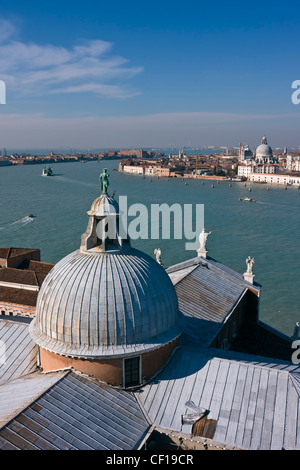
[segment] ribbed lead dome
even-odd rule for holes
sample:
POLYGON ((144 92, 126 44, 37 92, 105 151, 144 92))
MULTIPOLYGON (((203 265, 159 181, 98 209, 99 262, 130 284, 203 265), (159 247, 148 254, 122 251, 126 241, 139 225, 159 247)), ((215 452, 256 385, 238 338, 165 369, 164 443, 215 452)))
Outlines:
MULTIPOLYGON (((88 212, 90 219, 88 228, 83 236, 80 250, 73 252, 57 263, 44 280, 37 298, 36 317, 30 326, 31 336, 41 347, 59 354, 77 357, 108 357, 152 350, 176 338, 180 334, 177 328, 178 316, 178 301, 172 282, 162 266, 149 256, 142 252, 131 247, 128 239, 121 243, 117 236, 117 242, 104 243, 96 237, 96 245, 89 240, 95 240, 94 232, 103 215, 96 215, 92 210, 88 212)), ((118 207, 110 201, 100 201, 100 207, 114 207, 117 213, 118 207)), ((99 207, 99 199, 93 202, 92 208, 99 207)))
POLYGON ((272 149, 267 143, 267 140, 265 136, 262 139, 261 145, 258 146, 256 150, 256 156, 259 157, 272 157, 273 154, 272 149))

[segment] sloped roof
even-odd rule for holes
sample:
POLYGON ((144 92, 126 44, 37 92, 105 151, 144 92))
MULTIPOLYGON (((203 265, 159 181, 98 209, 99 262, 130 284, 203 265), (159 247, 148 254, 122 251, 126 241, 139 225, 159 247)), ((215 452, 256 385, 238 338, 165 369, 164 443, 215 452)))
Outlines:
POLYGON ((35 400, 55 383, 62 378, 63 374, 68 373, 66 372, 43 374, 39 371, 34 372, 16 379, 0 385, 0 428, 6 424, 25 408, 35 401, 35 400))
POLYGON ((35 307, 37 301, 38 291, 35 291, 17 288, 8 287, 0 286, 0 302, 9 303, 20 305, 23 305, 31 307, 35 307))
POLYGON ((46 276, 54 266, 54 264, 47 263, 39 261, 25 259, 22 262, 18 267, 18 270, 23 270, 23 272, 29 271, 34 273, 37 279, 38 285, 41 286, 41 285, 44 280, 46 276))
POLYGON ((37 367, 36 361, 37 359, 37 347, 30 337, 28 331, 28 324, 22 323, 15 321, 9 321, 0 319, 0 340, 4 348, 1 348, 2 355, 0 358, 0 385, 35 371, 37 367))
POLYGON ((34 286, 38 286, 39 284, 36 276, 34 271, 28 270, 24 270, 13 268, 4 268, 0 269, 0 283, 1 281, 20 284, 34 286))
POLYGON ((26 269, 34 272, 36 276, 38 281, 38 285, 41 286, 42 283, 47 275, 51 270, 54 266, 53 264, 47 263, 42 262, 33 260, 29 260, 29 263, 27 268, 26 269))
POLYGON ((294 380, 299 378, 300 368, 281 362, 250 356, 223 352, 218 357, 219 351, 203 352, 196 348, 180 348, 167 366, 155 380, 135 393, 147 412, 151 421, 155 426, 186 433, 191 433, 192 427, 181 422, 181 416, 191 411, 184 404, 191 399, 196 405, 209 410, 208 418, 217 421, 214 440, 246 449, 300 449, 299 386, 295 386, 294 380))
POLYGON ((254 286, 243 279, 243 276, 218 262, 210 258, 206 259, 198 257, 168 268, 167 272, 173 283, 178 297, 179 308, 182 314, 181 320, 181 324, 186 340, 193 340, 201 341, 203 345, 209 346, 224 322, 233 309, 240 301, 247 290, 251 290, 258 296, 261 288, 257 285, 254 286))
POLYGON ((87 449, 126 450, 138 448, 148 431, 150 425, 142 409, 133 393, 106 386, 94 379, 66 370, 46 374, 37 369, 37 347, 28 333, 28 325, 16 321, 0 320, 0 339, 6 347, 1 349, 0 369, 0 449, 87 449))
POLYGON ((42 395, 0 430, 0 448, 8 450, 20 449, 25 450, 128 450, 136 449, 144 438, 150 426, 134 395, 131 393, 105 386, 94 380, 69 372, 42 395))
POLYGON ((8 259, 11 258, 22 255, 27 254, 38 251, 41 251, 38 249, 18 248, 12 247, 1 247, 0 250, 0 258, 8 259))
POLYGON ((259 295, 261 286, 257 283, 251 284, 244 279, 243 275, 234 270, 218 261, 210 257, 205 258, 201 257, 196 257, 177 264, 170 267, 166 270, 174 284, 178 283, 178 277, 185 277, 196 268, 199 266, 203 266, 206 267, 216 274, 216 276, 221 276, 242 287, 250 289, 258 295, 259 295))
POLYGON ((0 268, 0 281, 1 285, 0 292, 0 301, 4 302, 30 306, 36 306, 38 290, 47 275, 53 267, 55 265, 26 259, 16 268, 0 268), (24 288, 15 287, 6 283, 20 284, 24 288), (33 286, 37 291, 29 289, 33 286))

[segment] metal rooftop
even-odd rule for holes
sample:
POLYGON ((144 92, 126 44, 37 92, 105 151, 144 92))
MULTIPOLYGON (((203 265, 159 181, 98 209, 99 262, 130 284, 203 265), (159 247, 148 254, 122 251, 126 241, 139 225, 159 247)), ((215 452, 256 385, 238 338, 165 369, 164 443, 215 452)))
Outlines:
POLYGON ((38 350, 36 345, 29 336, 28 329, 28 324, 15 321, 4 320, 0 319, 0 338, 1 344, 5 344, 5 348, 2 352, 5 357, 0 357, 0 385, 7 382, 26 375, 37 370, 37 356, 38 350))
POLYGON ((178 299, 179 307, 181 314, 181 325, 184 333, 183 340, 201 343, 203 347, 209 346, 226 319, 243 297, 247 290, 251 290, 258 296, 261 288, 257 285, 253 286, 243 279, 243 276, 218 262, 210 258, 208 259, 198 257, 188 261, 178 264, 167 269, 169 276, 174 284, 178 299))
POLYGON ((7 345, 7 361, 0 369, 0 416, 0 449, 138 449, 151 427, 191 435, 192 424, 182 424, 182 416, 189 412, 186 402, 191 401, 196 405, 209 411, 207 417, 215 422, 213 440, 235 448, 250 449, 300 449, 300 367, 284 361, 208 347, 212 340, 232 310, 249 290, 259 297, 261 286, 248 284, 242 276, 212 259, 196 258, 172 267, 167 270, 176 290, 184 329, 183 340, 169 361, 156 377, 133 393, 107 386, 94 379, 69 371, 44 374, 36 370, 37 350, 28 333, 28 325, 0 320, 0 339, 4 338, 7 345))
POLYGON ((105 386, 95 380, 70 372, 61 377, 57 382, 0 430, 0 448, 7 450, 128 450, 137 449, 147 433, 150 425, 142 411, 134 395, 130 393, 105 386))
POLYGON ((299 384, 300 368, 282 362, 229 352, 222 352, 212 351, 206 354, 196 348, 180 348, 166 367, 157 378, 136 393, 154 426, 189 434, 192 430, 192 424, 182 424, 182 416, 189 412, 185 404, 190 400, 200 407, 209 410, 208 418, 217 421, 213 440, 245 449, 300 449, 299 384))

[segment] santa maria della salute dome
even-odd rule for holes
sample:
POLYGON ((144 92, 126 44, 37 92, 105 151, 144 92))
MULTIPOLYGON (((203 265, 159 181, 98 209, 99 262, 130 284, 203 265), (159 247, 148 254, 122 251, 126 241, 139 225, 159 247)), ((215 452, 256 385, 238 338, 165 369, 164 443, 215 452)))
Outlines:
POLYGON ((41 365, 44 370, 52 370, 61 367, 73 367, 112 384, 121 385, 126 381, 126 385, 139 383, 142 378, 149 377, 161 367, 176 345, 180 333, 177 326, 179 314, 177 296, 170 278, 162 266, 148 255, 131 247, 129 238, 121 238, 118 203, 105 192, 94 201, 90 210, 87 230, 82 236, 80 249, 70 254, 57 263, 44 280, 37 299, 36 317, 30 326, 30 334, 41 350, 41 365), (107 233, 109 220, 113 222, 114 234, 107 233), (128 380, 124 378, 124 365, 128 370, 129 376, 128 380), (132 368, 136 368, 136 374, 133 374, 132 368))

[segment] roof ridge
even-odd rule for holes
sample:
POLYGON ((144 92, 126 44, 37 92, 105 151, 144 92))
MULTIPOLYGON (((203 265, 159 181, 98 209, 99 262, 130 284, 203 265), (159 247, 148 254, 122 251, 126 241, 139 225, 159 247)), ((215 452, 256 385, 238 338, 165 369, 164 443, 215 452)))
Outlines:
MULTIPOLYGON (((70 371, 62 372, 64 371, 60 371, 52 373, 54 374, 60 375, 54 383, 49 383, 46 388, 45 388, 37 395, 33 396, 29 403, 28 403, 21 409, 16 410, 16 413, 11 416, 8 421, 7 421, 0 427, 0 431, 7 426, 20 415, 29 408, 39 399, 58 383, 63 380, 70 371)), ((45 375, 47 374, 38 370, 33 371, 33 372, 17 378, 14 380, 17 381, 23 380, 25 378, 41 375, 45 375)), ((8 384, 12 385, 11 384, 15 381, 10 381, 0 385, 0 386, 4 386, 8 384)))
POLYGON ((32 270, 28 270, 29 272, 33 272, 35 280, 36 280, 36 285, 39 286, 39 282, 35 271, 34 270, 30 271, 32 270))
POLYGON ((271 369, 287 373, 288 375, 293 374, 299 374, 299 388, 300 386, 300 367, 298 366, 299 371, 287 370, 284 366, 288 368, 293 366, 296 368, 297 366, 287 361, 282 360, 275 358, 257 355, 253 355, 253 354, 228 350, 227 351, 216 348, 207 348, 207 355, 217 359, 237 362, 241 362, 246 365, 250 365, 254 367, 271 369), (261 363, 255 363, 258 359, 261 363), (214 355, 213 351, 216 353, 214 355), (249 358, 249 360, 246 359, 249 358))
POLYGON ((211 347, 203 347, 196 345, 190 344, 183 344, 179 349, 183 352, 186 351, 187 353, 200 352, 202 357, 206 357, 212 359, 216 359, 225 360, 231 362, 241 362, 246 365, 250 365, 254 367, 274 369, 289 374, 299 376, 299 392, 300 390, 300 366, 296 365, 280 359, 252 354, 248 353, 229 350, 225 350, 217 348, 211 347), (297 370, 287 370, 284 366, 289 368, 293 367, 297 370), (256 363, 255 361, 260 361, 260 363, 256 363), (272 364, 272 367, 269 367, 269 364, 272 364))
POLYGON ((300 399, 300 371, 298 372, 290 372, 289 374, 289 378, 297 394, 299 399, 300 399))
POLYGON ((195 271, 199 265, 200 264, 197 264, 193 267, 191 266, 192 269, 188 272, 182 275, 176 282, 176 279, 173 283, 174 287, 176 286, 189 275, 195 271))
POLYGON ((191 266, 195 265, 196 266, 201 263, 201 261, 200 257, 196 257, 171 266, 166 269, 167 274, 179 271, 188 267, 191 266))
MULTIPOLYGON (((191 266, 195 265, 195 269, 200 265, 204 267, 207 267, 216 273, 222 272, 228 279, 237 283, 242 287, 246 287, 244 288, 259 290, 260 286, 256 284, 253 285, 244 279, 242 274, 227 266, 215 259, 210 257, 204 258, 200 257, 196 257, 191 259, 167 268, 166 271, 169 274, 182 270, 191 266), (222 269, 223 266, 227 269, 222 269), (214 264, 218 262, 218 265, 214 264)), ((195 270, 193 269, 188 273, 187 273, 173 285, 176 285, 189 274, 195 270)))

